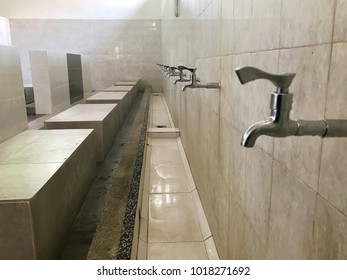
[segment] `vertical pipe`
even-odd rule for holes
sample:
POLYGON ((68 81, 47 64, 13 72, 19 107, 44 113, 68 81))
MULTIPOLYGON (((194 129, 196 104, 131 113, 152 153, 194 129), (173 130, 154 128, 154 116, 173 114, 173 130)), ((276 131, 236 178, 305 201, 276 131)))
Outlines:
POLYGON ((175 16, 178 17, 180 16, 180 0, 175 0, 175 16))

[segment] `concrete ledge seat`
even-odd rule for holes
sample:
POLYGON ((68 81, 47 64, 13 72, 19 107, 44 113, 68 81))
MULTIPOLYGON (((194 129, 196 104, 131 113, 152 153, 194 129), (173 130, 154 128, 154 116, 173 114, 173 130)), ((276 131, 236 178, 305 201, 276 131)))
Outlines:
POLYGON ((121 112, 120 111, 117 104, 78 104, 45 121, 45 129, 75 129, 92 128, 95 130, 94 137, 94 146, 96 150, 96 156, 98 161, 103 161, 106 157, 115 140, 118 133, 122 125, 120 117, 121 112))
POLYGON ((131 100, 130 92, 126 91, 127 92, 100 92, 95 94, 89 98, 85 100, 87 104, 117 104, 117 108, 120 112, 119 111, 119 116, 121 124, 123 124, 131 108, 132 103, 131 100))
POLYGON ((93 145, 93 137, 94 131, 90 129, 80 129, 78 130, 28 130, 0 144, 0 259, 55 259, 59 257, 67 240, 75 219, 78 214, 96 174, 96 163, 93 145))
POLYGON ((129 92, 128 91, 110 92, 105 91, 101 91, 101 92, 96 93, 92 96, 86 99, 85 101, 88 103, 101 104, 106 103, 115 103, 117 104, 124 100, 129 92))
POLYGON ((140 81, 120 81, 122 82, 118 82, 113 85, 115 86, 134 86, 140 81))
POLYGON ((126 91, 130 91, 132 90, 134 86, 131 85, 127 86, 123 86, 118 85, 114 86, 111 86, 103 90, 105 92, 112 91, 110 92, 115 92, 119 91, 122 92, 126 91))

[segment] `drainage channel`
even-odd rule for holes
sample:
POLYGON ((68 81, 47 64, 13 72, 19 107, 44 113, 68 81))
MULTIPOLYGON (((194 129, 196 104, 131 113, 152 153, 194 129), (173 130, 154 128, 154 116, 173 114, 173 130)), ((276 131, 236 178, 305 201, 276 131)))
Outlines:
POLYGON ((97 171, 97 175, 91 187, 87 197, 72 230, 70 237, 61 255, 61 259, 66 260, 81 260, 86 259, 103 210, 108 193, 112 185, 120 160, 121 160, 124 147, 128 140, 134 121, 142 100, 143 92, 140 92, 135 100, 126 120, 115 141, 107 157, 104 162, 98 164, 97 171))

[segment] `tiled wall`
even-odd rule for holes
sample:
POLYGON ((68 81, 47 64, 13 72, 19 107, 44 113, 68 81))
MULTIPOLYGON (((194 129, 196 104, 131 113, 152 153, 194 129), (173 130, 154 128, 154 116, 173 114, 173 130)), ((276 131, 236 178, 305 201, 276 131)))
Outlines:
POLYGON ((89 56, 85 55, 83 55, 81 56, 82 68, 82 76, 83 84, 84 98, 87 98, 91 96, 92 94, 91 76, 90 69, 90 61, 89 56))
POLYGON ((267 119, 270 111, 269 106, 272 83, 262 80, 242 86, 234 73, 234 68, 251 65, 270 72, 297 72, 291 90, 295 95, 291 118, 298 119, 347 118, 347 0, 181 0, 181 17, 175 18, 171 1, 166 1, 162 25, 163 37, 163 63, 174 65, 181 64, 195 66, 202 82, 221 82, 221 90, 191 89, 183 92, 168 79, 164 78, 164 91, 176 125, 180 127, 182 139, 189 161, 214 237, 221 258, 242 259, 347 259, 347 160, 347 138, 333 139, 314 137, 289 137, 284 139, 261 136, 252 150, 239 146, 242 135, 253 122, 267 119))
POLYGON ((28 50, 42 50, 89 55, 90 59, 90 70, 93 90, 101 90, 112 85, 118 81, 143 79, 153 86, 153 91, 162 91, 162 82, 160 74, 156 70, 155 63, 161 62, 161 20, 49 20, 11 19, 10 21, 13 44, 19 48, 23 67, 24 83, 31 83, 30 68, 28 54, 28 50))
POLYGON ((10 28, 9 21, 7 18, 0 16, 0 45, 5 45, 10 46, 12 45, 11 38, 10 28))
POLYGON ((15 47, 7 46, 0 46, 0 121, 0 143, 17 134, 22 131, 27 129, 28 125, 27 120, 24 93, 19 54, 15 47))
POLYGON ((69 81, 68 77, 67 58, 65 53, 38 51, 31 51, 29 52, 33 86, 34 90, 35 105, 36 113, 39 114, 51 114, 68 108, 70 104, 69 81))

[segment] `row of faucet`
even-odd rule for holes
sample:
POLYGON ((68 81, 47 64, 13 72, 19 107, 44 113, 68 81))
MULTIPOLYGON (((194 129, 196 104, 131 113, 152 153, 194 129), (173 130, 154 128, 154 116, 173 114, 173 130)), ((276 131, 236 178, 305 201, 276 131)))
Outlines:
POLYGON ((190 83, 182 87, 182 91, 184 91, 188 88, 203 88, 216 89, 220 88, 220 83, 211 83, 201 84, 201 82, 199 78, 197 78, 196 73, 197 68, 191 68, 184 66, 176 66, 178 67, 160 64, 157 64, 158 67, 166 76, 171 77, 176 76, 180 77, 178 79, 174 81, 174 84, 177 84, 177 82, 190 82, 190 83), (190 73, 190 78, 186 79, 187 75, 183 72, 185 71, 189 71, 190 73))
MULTIPOLYGON (((271 112, 269 118, 264 121, 260 121, 250 126, 244 134, 241 141, 241 146, 250 148, 254 146, 256 141, 259 136, 264 135, 275 137, 300 136, 342 137, 347 137, 347 119, 301 120, 296 120, 290 119, 290 113, 293 101, 293 94, 288 90, 296 74, 295 73, 271 74, 256 68, 247 66, 248 67, 236 68, 235 72, 242 85, 255 80, 262 79, 268 80, 275 86, 275 90, 271 94, 270 108, 271 112)), ((158 64, 158 67, 169 76, 179 76, 179 79, 173 83, 190 81, 190 84, 182 88, 183 92, 187 87, 196 88, 200 87, 209 88, 220 88, 219 83, 213 83, 201 85, 195 74, 196 68, 189 68, 182 66, 174 67, 158 64), (186 79, 183 70, 188 70, 192 73, 190 79, 186 79), (210 85, 215 87, 210 87, 210 85)))

